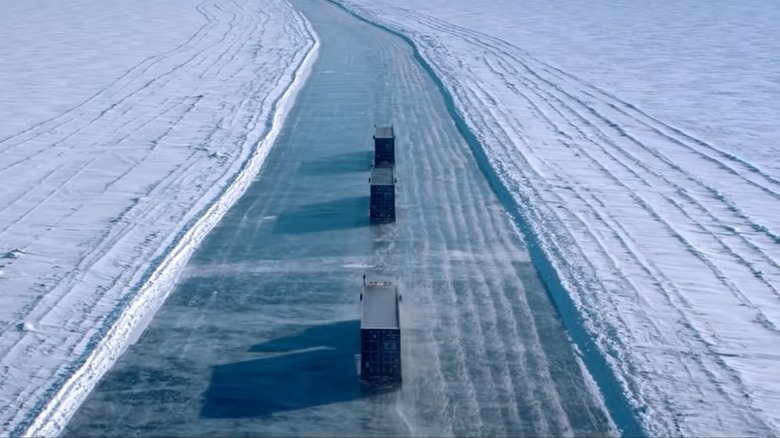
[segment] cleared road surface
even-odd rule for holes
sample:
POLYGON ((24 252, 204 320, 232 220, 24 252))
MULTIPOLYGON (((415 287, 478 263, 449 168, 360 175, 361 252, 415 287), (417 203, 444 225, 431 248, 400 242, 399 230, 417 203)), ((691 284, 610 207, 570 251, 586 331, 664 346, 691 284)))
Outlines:
POLYGON ((322 42, 321 55, 257 181, 214 230, 190 262, 178 286, 138 342, 129 349, 88 398, 64 433, 71 436, 192 435, 395 435, 613 435, 603 405, 588 383, 552 304, 539 283, 521 239, 479 169, 469 149, 447 113, 443 99, 404 41, 358 20, 323 0, 298 0, 294 2, 312 22, 322 42), (356 373, 361 278, 363 274, 397 276, 402 286, 404 389, 372 397, 361 393, 356 373), (369 173, 374 123, 394 123, 397 133, 398 223, 369 227, 369 173))

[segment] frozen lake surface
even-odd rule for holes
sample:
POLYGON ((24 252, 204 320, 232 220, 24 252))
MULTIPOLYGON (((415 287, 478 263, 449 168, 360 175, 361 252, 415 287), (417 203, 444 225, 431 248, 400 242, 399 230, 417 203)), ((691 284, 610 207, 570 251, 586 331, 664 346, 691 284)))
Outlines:
POLYGON ((175 290, 138 341, 132 345, 81 406, 63 434, 67 436, 232 435, 430 436, 443 435, 611 435, 617 433, 592 381, 588 378, 552 304, 540 284, 522 240, 449 115, 442 96, 401 39, 359 21, 325 1, 298 0, 293 3, 310 19, 321 41, 320 56, 258 178, 195 253, 175 290), (360 284, 362 274, 398 276, 403 292, 404 386, 399 392, 370 396, 361 394, 356 374, 360 284), (395 123, 397 135, 398 220, 394 225, 368 226, 368 180, 374 123, 395 123))

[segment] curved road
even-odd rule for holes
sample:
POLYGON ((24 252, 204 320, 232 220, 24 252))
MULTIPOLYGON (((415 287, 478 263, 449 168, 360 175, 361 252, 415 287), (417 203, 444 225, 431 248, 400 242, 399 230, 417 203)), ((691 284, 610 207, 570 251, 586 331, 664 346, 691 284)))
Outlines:
POLYGON ((219 224, 196 253, 176 289, 145 332, 98 385, 65 430, 65 436, 185 435, 393 435, 397 436, 468 435, 614 435, 602 403, 587 379, 551 302, 540 285, 520 237, 479 170, 466 142, 459 134, 434 84, 413 58, 411 48, 395 36, 363 23, 323 0, 297 0, 293 3, 310 19, 322 41, 321 55, 256 183, 219 224), (403 289, 404 385, 401 391, 371 396, 361 394, 356 374, 360 284, 363 274, 399 277, 403 289), (395 123, 397 135, 398 220, 394 225, 368 226, 368 181, 374 123, 395 123))

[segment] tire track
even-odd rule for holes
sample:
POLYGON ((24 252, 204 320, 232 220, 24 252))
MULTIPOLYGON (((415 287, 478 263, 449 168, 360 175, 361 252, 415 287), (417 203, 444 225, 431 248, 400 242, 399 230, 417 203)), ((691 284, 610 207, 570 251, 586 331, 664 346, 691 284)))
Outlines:
MULTIPOLYGON (((695 183, 708 192, 714 198, 724 203, 726 207, 720 212, 719 216, 736 215, 738 219, 744 220, 749 228, 766 233, 774 241, 776 236, 768 232, 767 228, 752 221, 731 201, 714 188, 673 163, 670 159, 661 154, 654 153, 653 149, 628 134, 620 128, 619 132, 622 137, 628 138, 642 148, 648 150, 665 164, 671 167, 673 171, 678 171, 687 179, 695 183)), ((695 204, 709 215, 711 220, 718 222, 723 221, 697 201, 689 194, 689 190, 682 187, 668 178, 663 176, 664 172, 653 170, 628 152, 618 147, 615 141, 611 139, 603 132, 599 132, 600 136, 608 141, 617 150, 621 151, 635 163, 640 166, 650 174, 664 179, 667 184, 676 188, 679 194, 685 197, 687 201, 695 204)), ((771 264, 778 265, 765 252, 760 250, 761 255, 771 264)), ((592 111, 587 105, 576 98, 575 101, 592 111)), ((572 109, 575 114, 582 119, 586 120, 583 116, 572 109)), ((744 235, 739 235, 744 241, 750 242, 744 235)), ((601 120, 606 121, 603 115, 598 115, 601 120)))
MULTIPOLYGON (((453 430, 456 434, 475 435, 483 426, 479 413, 477 389, 466 365, 469 358, 466 349, 468 345, 467 333, 474 328, 466 324, 463 319, 449 311, 453 306, 457 306, 461 299, 455 285, 460 283, 449 263, 443 260, 438 269, 441 274, 441 279, 435 279, 432 285, 434 291, 440 291, 434 295, 437 316, 434 328, 434 338, 441 349, 441 355, 445 373, 455 372, 455 379, 451 380, 447 390, 448 398, 449 416, 453 423, 453 430), (446 342, 454 336, 453 343, 446 342)), ((423 226, 427 229, 437 229, 431 236, 438 242, 456 241, 458 235, 452 222, 453 216, 447 215, 445 202, 440 204, 433 217, 424 217, 423 226), (443 224, 441 218, 449 218, 443 224)), ((426 169, 429 175, 442 175, 446 169, 439 160, 432 159, 426 154, 426 169)), ((442 194, 428 186, 425 191, 425 199, 437 199, 442 194)), ((428 136, 426 144, 441 144, 441 138, 428 136)), ((448 191, 445 196, 449 198, 452 194, 448 191)))
MULTIPOLYGON (((704 141, 699 139, 652 116, 620 98, 536 58, 519 48, 501 40, 482 33, 448 23, 438 19, 404 9, 406 18, 423 23, 432 28, 447 33, 459 36, 470 43, 501 55, 500 59, 509 59, 523 66, 543 80, 545 80, 528 66, 528 61, 523 61, 520 57, 542 65, 548 72, 553 70, 558 78, 564 78, 578 83, 585 89, 579 90, 596 99, 597 92, 608 99, 599 99, 605 103, 611 100, 649 120, 666 130, 670 131, 699 146, 706 148, 728 160, 737 163, 749 172, 741 172, 736 170, 723 161, 702 152, 689 143, 663 132, 658 127, 646 122, 642 123, 670 141, 693 151, 705 159, 713 162, 723 169, 776 198, 780 197, 780 180, 762 171, 757 167, 727 152, 721 150, 704 141), (770 186, 763 185, 746 178, 745 173, 755 174, 765 180, 770 186), (588 89, 595 90, 595 93, 587 93, 588 89), (519 56, 511 52, 519 52, 519 56)), ((551 88, 563 92, 564 88, 557 84, 550 81, 546 81, 551 88)), ((626 110, 620 110, 624 114, 641 122, 637 117, 628 115, 626 110)), ((615 109, 619 111, 618 105, 613 104, 615 109)))
MULTIPOLYGON (((107 103, 107 107, 101 110, 97 108, 91 109, 93 113, 97 111, 97 115, 93 115, 88 111, 77 115, 73 120, 81 121, 84 117, 91 118, 53 143, 45 149, 39 150, 32 154, 14 162, 0 169, 0 174, 24 162, 34 160, 50 149, 55 149, 86 129, 91 128, 102 131, 106 129, 96 126, 96 122, 106 120, 105 117, 127 102, 132 107, 131 99, 138 98, 144 92, 154 93, 151 89, 151 85, 157 85, 161 90, 177 78, 173 74, 180 71, 186 66, 191 63, 205 53, 209 53, 214 47, 218 47, 228 33, 224 33, 221 39, 205 47, 200 48, 198 52, 182 63, 173 66, 166 72, 159 74, 151 79, 137 76, 142 83, 139 87, 132 90, 127 94, 107 103)), ((207 56, 203 56, 196 66, 202 63, 207 56)), ((117 91, 114 96, 118 95, 128 85, 117 91)), ((56 127, 48 131, 54 131, 56 127)))
MULTIPOLYGON (((709 265, 711 269, 714 269, 714 271, 720 278, 724 277, 722 273, 718 272, 716 268, 712 265, 709 265)), ((688 312, 692 312, 693 308, 689 301, 686 306, 688 312)), ((710 373, 710 377, 712 382, 717 385, 716 379, 714 375, 710 373)), ((601 165, 601 161, 589 156, 589 158, 592 158, 593 162, 597 164, 597 165, 601 165)), ((683 243, 689 247, 693 247, 690 243, 683 240, 683 243)), ((670 226, 670 230, 674 233, 680 236, 678 232, 673 230, 670 226)), ((655 274, 656 278, 661 277, 657 270, 655 274)), ((721 388, 720 392, 725 395, 727 393, 721 388)), ((622 179, 619 179, 615 177, 614 180, 617 184, 617 182, 622 179)), ((637 199, 635 200, 640 203, 640 204, 645 201, 637 199)), ((699 253, 699 257, 706 263, 706 261, 699 253)), ((733 375, 735 370, 730 369, 730 373, 733 375)), ((683 299, 678 291, 678 298, 683 299)), ((690 320, 685 323, 690 326, 690 320)), ((580 149, 580 153, 584 153, 584 151, 580 149)), ((611 172, 605 169, 605 172, 609 173, 611 172)), ((743 387, 743 393, 745 393, 744 386, 743 387)), ((667 226, 670 223, 666 222, 667 226)), ((572 126, 575 126, 572 122, 572 126)), ((737 382, 740 384, 742 382, 737 382)), ((625 167, 628 168, 628 166, 625 167)))
MULTIPOLYGON (((48 187, 47 181, 50 176, 59 171, 68 170, 73 170, 72 174, 62 182, 56 183, 55 188, 32 206, 28 211, 8 225, 3 228, 0 232, 0 237, 20 222, 34 210, 42 205, 60 190, 63 189, 78 176, 82 174, 91 165, 96 161, 108 155, 111 151, 110 149, 104 149, 101 153, 76 169, 65 169, 65 164, 56 164, 65 152, 61 152, 51 159, 47 159, 44 161, 55 163, 56 169, 38 182, 9 202, 4 208, 0 209, 0 214, 3 214, 10 209, 16 206, 18 202, 27 197, 32 193, 39 191, 48 187)), ((162 114, 163 115, 188 103, 185 99, 164 110, 162 114)), ((146 122, 139 127, 132 130, 125 138, 140 130, 152 122, 156 117, 146 122)), ((189 104, 190 109, 179 117, 179 122, 197 103, 197 98, 195 104, 189 104)), ((137 163, 128 169, 122 176, 133 170, 139 163, 137 163)), ((117 179, 106 188, 106 190, 118 180, 117 179)), ((168 133, 172 127, 169 127, 168 133)), ((121 144, 121 140, 117 145, 121 144)))
MULTIPOLYGON (((546 80, 533 71, 529 65, 506 51, 502 50, 498 53, 498 63, 503 58, 511 59, 517 62, 530 72, 531 74, 544 81, 549 85, 549 89, 554 89, 565 94, 592 112, 595 110, 580 100, 574 97, 558 85, 546 80)), ((678 166, 676 166, 667 158, 657 154, 665 163, 673 167, 677 170, 684 173, 689 178, 702 186, 716 197, 726 201, 719 193, 716 189, 706 185, 700 180, 688 173, 678 166)), ((603 121, 611 127, 618 129, 621 136, 626 137, 637 143, 638 146, 655 153, 653 149, 642 143, 637 140, 613 123, 608 121, 604 116, 597 112, 595 114, 603 121)), ((740 218, 749 221, 746 215, 742 214, 739 210, 732 202, 728 204, 729 209, 740 214, 740 218)), ((767 231, 765 226, 749 222, 750 229, 767 231)), ((509 74, 523 76, 517 70, 510 67, 508 70, 509 74)), ((482 41, 473 39, 469 39, 473 44, 482 45, 482 41)), ((762 190, 771 193, 775 193, 772 190, 762 186, 762 190)), ((676 141, 678 140, 665 135, 665 138, 676 141)), ((776 264, 775 260, 769 260, 772 264, 776 264)), ((662 134, 658 129, 654 128, 657 133, 662 134)), ((777 182, 770 177, 769 179, 774 183, 777 182)), ((732 172, 742 176, 740 172, 732 172)), ((487 45, 491 48, 495 48, 495 46, 487 45)), ((624 104, 629 106, 631 105, 621 101, 624 104)), ((658 174, 658 172, 653 171, 654 174, 658 174)), ((646 122, 644 126, 649 126, 646 122)), ((645 165, 645 170, 649 170, 645 165)), ((751 166, 746 164, 747 168, 751 166)), ((641 162, 634 160, 640 164, 641 162)), ((772 236, 774 241, 774 235, 770 235, 772 236)))
MULTIPOLYGON (((615 155, 603 148, 602 144, 592 139, 580 130, 579 133, 589 142, 601 148, 610 158, 614 160, 649 187, 654 187, 648 180, 634 170, 634 168, 642 168, 646 174, 652 175, 662 180, 663 184, 674 187, 679 194, 683 194, 687 201, 706 213, 712 221, 719 222, 714 214, 694 198, 688 194, 686 190, 669 179, 663 176, 663 172, 652 169, 630 153, 619 147, 615 141, 610 138, 601 130, 593 125, 569 106, 568 110, 587 126, 591 127, 602 139, 632 161, 633 168, 619 160, 615 155)), ((706 232, 744 265, 750 268, 754 272, 756 271, 747 260, 730 247, 712 231, 702 223, 696 220, 689 214, 671 197, 664 195, 663 197, 670 203, 678 207, 681 213, 693 221, 702 230, 706 232)), ((729 283, 724 273, 716 266, 707 260, 703 260, 732 292, 744 303, 749 305, 761 314, 761 310, 746 297, 733 283, 729 283)), ((778 296, 777 291, 767 281, 763 279, 764 286, 770 288, 778 296)), ((577 124, 569 119, 570 125, 576 129, 577 124)), ((696 248, 689 242, 685 243, 690 248, 696 248)), ((700 254, 696 254, 700 259, 704 257, 700 254)), ((579 149, 581 153, 586 153, 583 149, 579 149)), ((759 252, 766 258, 766 254, 759 252)), ((560 104, 565 105, 563 102, 559 101, 560 104)), ((772 263, 771 259, 767 260, 772 263)))
MULTIPOLYGON (((480 118, 485 113, 480 113, 473 116, 475 121, 482 126, 492 126, 492 121, 488 118, 480 118)), ((576 220, 589 231, 591 235, 597 242, 602 242, 596 237, 596 233, 587 226, 587 222, 583 221, 581 217, 577 216, 573 219, 576 220)), ((620 338, 615 335, 614 330, 604 330, 604 332, 608 333, 612 332, 612 336, 609 337, 610 342, 620 342, 620 338)), ((627 375, 635 375, 639 372, 635 370, 636 367, 629 364, 621 364, 617 362, 621 367, 629 366, 632 371, 627 372, 627 375)), ((518 187, 512 190, 516 193, 521 193, 527 189, 527 187, 518 187)), ((656 328, 658 327, 650 320, 646 318, 646 323, 656 328)), ((507 133, 503 130, 507 144, 511 144, 507 133)), ((503 162, 511 163, 515 160, 509 156, 503 162)), ((600 243, 602 251, 606 255, 608 253, 605 247, 600 243)), ((539 115, 545 117, 539 108, 535 107, 539 115)), ((497 125, 493 128, 502 131, 501 125, 497 125)), ((537 176, 541 178, 540 170, 535 170, 537 176)), ((563 198, 559 198, 560 205, 563 205, 564 202, 563 198)), ((623 382, 630 387, 632 386, 632 382, 623 382)), ((474 96, 478 101, 483 98, 474 96)), ((480 88, 476 86, 472 88, 476 90, 480 88)), ((524 167, 519 164, 515 164, 515 166, 524 167)), ((618 360, 622 358, 616 357, 614 359, 618 360)), ((567 188, 571 190, 575 190, 571 187, 567 188)), ((635 288, 635 294, 636 292, 638 297, 639 295, 635 288)), ((627 348, 624 344, 622 348, 627 348)), ((463 92, 469 92, 467 90, 463 92)), ((618 313, 618 318, 620 318, 618 313)))
MULTIPOLYGON (((420 226, 409 221, 398 221, 406 226, 406 230, 412 242, 420 242, 423 247, 422 255, 419 259, 420 271, 424 273, 424 283, 421 289, 427 294, 417 298, 418 305, 431 308, 431 312, 438 313, 440 304, 439 296, 442 292, 441 281, 433 277, 432 273, 439 273, 441 268, 433 256, 439 245, 433 246, 433 242, 440 242, 442 238, 441 229, 429 226, 436 218, 430 218, 425 210, 419 216, 420 226)), ((425 325, 426 332, 430 334, 438 382, 429 392, 441 398, 440 403, 423 411, 434 408, 436 413, 430 417, 442 419, 441 424, 448 425, 449 433, 454 433, 457 407, 449 395, 453 393, 456 389, 452 381, 445 376, 444 365, 451 363, 452 352, 437 340, 442 338, 442 332, 446 333, 447 325, 440 322, 439 318, 426 318, 430 327, 425 325)), ((402 180, 399 190, 403 189, 401 202, 424 199, 436 199, 430 185, 422 184, 420 179, 413 175, 434 175, 431 160, 420 160, 411 145, 423 144, 417 132, 410 132, 407 141, 410 147, 399 147, 398 151, 405 159, 398 161, 409 168, 408 182, 402 180)), ((399 72, 400 89, 413 90, 412 76, 410 70, 406 69, 399 72)), ((409 126, 414 120, 401 111, 398 122, 399 126, 409 126)), ((413 401, 418 403, 431 397, 422 386, 413 401)), ((412 271, 413 267, 407 266, 407 272, 412 271)), ((424 359, 420 359, 420 363, 425 363, 424 359)), ((423 417, 419 422, 426 422, 423 417)), ((415 259, 409 258, 407 263, 415 259)), ((424 380, 419 383, 429 383, 424 380)), ((424 94, 421 98, 427 98, 424 94)))
MULTIPOLYGON (((751 221, 739 208, 726 198, 717 190, 692 175, 673 163, 667 158, 633 137, 624 130, 608 120, 605 116, 597 112, 586 103, 566 92, 563 88, 558 85, 546 80, 533 71, 527 63, 522 61, 515 56, 505 51, 499 51, 497 61, 502 64, 502 59, 511 59, 517 62, 530 72, 534 76, 545 82, 548 87, 539 87, 537 83, 535 88, 539 90, 546 89, 553 89, 565 95, 595 114, 598 118, 609 126, 617 129, 620 136, 628 138, 644 150, 648 150, 665 163, 674 169, 684 174, 686 177, 695 182, 709 192, 714 197, 726 203, 728 210, 736 214, 741 219, 746 221, 748 226, 754 230, 768 233, 774 244, 776 236, 768 231, 766 227, 751 221)), ((640 161, 633 158, 635 163, 654 175, 661 176, 660 172, 652 170, 640 161)), ((504 63, 509 75, 521 77, 527 76, 521 74, 516 69, 509 67, 504 63)), ((771 265, 776 266, 778 264, 763 251, 759 251, 771 265)), ((666 181, 676 187, 681 194, 687 195, 687 192, 682 189, 667 178, 666 181)), ((627 154, 625 150, 619 147, 610 139, 615 149, 627 154)), ((664 138, 674 141, 679 144, 679 141, 669 136, 664 135, 664 138)), ((697 202, 691 196, 687 196, 688 202, 697 202)), ((771 190, 762 186, 761 189, 770 193, 775 193, 771 190)), ((591 123, 581 115, 574 112, 587 123, 591 123)), ((711 219, 718 221, 715 215, 710 213, 711 219)), ((741 239, 748 241, 744 235, 740 234, 741 239)), ((663 135, 658 129, 653 128, 655 132, 663 135)), ((708 212, 702 205, 697 203, 699 207, 708 212)), ((764 281, 765 285, 771 287, 768 282, 764 281)), ((724 217, 729 212, 722 212, 724 217)), ((747 264, 743 257, 742 259, 743 264, 747 264)), ((646 126, 650 126, 646 123, 642 122, 646 126)), ((470 41, 474 44, 474 39, 470 41)), ((562 105, 567 106, 562 101, 562 105)), ((602 132, 601 134, 606 137, 602 132)))
MULTIPOLYGON (((485 363, 477 365, 489 370, 492 382, 490 400, 482 401, 484 422, 488 424, 493 424, 493 428, 482 432, 493 436, 514 434, 507 428, 524 426, 518 411, 518 394, 511 376, 510 363, 516 363, 507 358, 516 347, 517 339, 509 336, 519 332, 514 313, 508 321, 500 317, 506 296, 489 292, 500 290, 495 284, 514 273, 495 257, 496 252, 506 252, 508 249, 502 235, 506 224, 498 224, 496 213, 478 215, 475 207, 484 196, 478 189, 483 182, 475 180, 473 174, 460 171, 461 167, 466 168, 470 157, 464 156, 462 151, 454 151, 442 150, 458 160, 448 167, 455 170, 453 177, 458 181, 457 192, 470 195, 460 200, 458 205, 468 213, 466 229, 461 230, 461 234, 469 233, 478 240, 465 251, 469 258, 464 263, 468 269, 468 276, 473 289, 479 292, 477 299, 486 309, 477 313, 488 317, 480 322, 481 326, 486 328, 481 336, 485 363), (490 236, 500 236, 502 246, 490 245, 490 236), (485 415, 485 406, 492 406, 497 411, 489 415, 485 415), (501 423, 497 424, 493 416, 499 416, 501 423)), ((549 431, 542 420, 539 435, 549 431)), ((566 414, 559 409, 560 418, 565 418, 566 414)), ((513 245, 514 250, 519 246, 513 245)))
MULTIPOLYGON (((734 155, 700 139, 651 115, 632 104, 602 89, 539 60, 530 56, 528 57, 548 70, 547 71, 561 79, 576 81, 583 87, 580 91, 594 98, 607 102, 612 101, 618 104, 610 104, 611 107, 638 121, 645 117, 644 125, 655 130, 659 134, 666 136, 669 140, 681 146, 695 150, 697 146, 704 148, 721 157, 721 159, 709 157, 721 164, 726 164, 722 160, 734 162, 749 172, 742 172, 731 167, 729 172, 744 177, 746 173, 752 173, 765 180, 766 187, 771 192, 777 194, 776 187, 773 191, 770 186, 780 186, 780 180, 763 171, 758 167, 734 155), (660 131, 667 131, 673 134, 665 134, 660 131), (630 112, 638 114, 631 117, 630 112), (604 97, 598 99, 597 94, 604 97)), ((702 156, 707 155, 699 151, 702 156)))
MULTIPOLYGON (((96 265, 99 258, 91 259, 96 252, 102 256, 106 254, 111 248, 137 228, 134 224, 122 228, 121 226, 106 230, 103 236, 98 238, 89 245, 93 250, 84 255, 77 265, 79 269, 57 280, 55 287, 63 291, 59 294, 55 293, 54 288, 42 291, 46 301, 53 298, 50 297, 56 296, 57 302, 49 306, 49 312, 62 308, 66 308, 69 306, 61 306, 61 300, 66 297, 66 291, 71 289, 78 282, 82 282, 90 267, 96 265), (117 234, 114 238, 109 239, 111 230, 117 234)), ((150 217, 154 210, 143 211, 143 216, 135 218, 132 223, 138 224, 151 223, 160 216, 150 217)), ((34 307, 27 307, 25 312, 19 314, 20 319, 28 320, 34 307)), ((73 175, 64 183, 58 186, 56 191, 49 194, 49 198, 57 191, 78 175, 73 175)), ((146 195, 154 195, 156 189, 164 182, 160 180, 146 195)), ((2 353, 3 356, 14 353, 15 342, 10 348, 2 353)), ((79 169, 80 173, 100 157, 96 157, 79 169)), ((179 176, 183 175, 191 166, 180 166, 179 176)), ((35 320, 43 323, 47 314, 35 320)), ((43 304, 43 300, 38 300, 35 305, 43 304)), ((98 299, 95 304, 99 301, 102 295, 97 295, 98 299)), ((35 244, 34 239, 29 245, 35 244)), ((198 159, 193 165, 202 160, 198 159)), ((70 214, 76 213, 77 209, 70 214)), ((195 154, 190 155, 191 159, 195 154)), ((41 205, 43 201, 36 205, 41 205)), ((56 324, 56 320, 51 323, 56 324)))
MULTIPOLYGON (((451 404, 446 398, 448 385, 443 372, 442 348, 435 340, 430 325, 435 324, 430 318, 425 318, 426 325, 419 328, 415 333, 423 333, 427 335, 422 345, 431 346, 433 358, 415 356, 415 360, 405 367, 405 380, 409 381, 410 374, 415 393, 412 399, 406 401, 414 406, 419 406, 425 400, 433 399, 430 405, 424 405, 420 408, 423 418, 416 421, 416 429, 423 429, 426 425, 425 415, 442 419, 441 423, 448 426, 447 434, 452 435, 453 418, 451 404), (416 374, 417 367, 432 362, 431 369, 424 368, 416 374), (428 376, 430 372, 435 372, 433 384, 428 376)), ((433 239, 428 227, 420 227, 410 221, 401 221, 400 225, 404 227, 404 234, 410 237, 410 241, 419 244, 417 264, 410 266, 409 261, 415 260, 411 251, 406 259, 406 278, 415 278, 421 275, 416 271, 427 273, 438 272, 438 264, 431 262, 432 246, 433 239)), ((418 286, 407 284, 406 289, 416 291, 414 297, 418 308, 432 307, 436 301, 433 295, 435 285, 428 273, 418 286)), ((409 169, 409 175, 429 174, 427 169, 430 163, 421 163, 412 147, 400 147, 398 152, 404 157, 400 162, 409 169)), ((418 178, 411 178, 410 184, 402 184, 404 197, 401 198, 399 208, 406 204, 412 206, 411 200, 425 199, 427 185, 420 184, 418 178)), ((407 138, 409 145, 420 144, 420 139, 413 132, 407 138)), ((408 125, 411 121, 401 114, 398 124, 402 126, 408 125)), ((408 316, 410 312, 405 312, 410 324, 419 323, 419 319, 408 316)), ((408 75, 403 74, 398 76, 406 81, 408 75)), ((406 341, 407 349, 412 344, 406 341)), ((406 293, 408 303, 410 294, 406 293)), ((424 433, 416 436, 425 436, 428 434, 424 433)), ((405 320, 405 326, 409 326, 405 320)))
MULTIPOLYGON (((80 115, 78 114, 72 119, 65 121, 58 125, 52 126, 47 126, 62 118, 71 114, 88 105, 107 92, 113 87, 123 88, 127 85, 121 83, 139 70, 138 76, 143 74, 156 64, 163 61, 169 56, 177 53, 192 44, 197 43, 205 37, 209 29, 214 22, 216 17, 206 11, 203 6, 207 3, 203 2, 194 8, 206 19, 206 23, 194 34, 186 41, 180 45, 160 55, 157 55, 147 58, 121 75, 114 81, 106 87, 100 90, 92 96, 73 108, 59 115, 34 125, 18 133, 0 140, 0 145, 14 139, 27 134, 31 134, 35 136, 11 147, 15 148, 26 142, 35 139, 49 131, 53 131, 60 127, 77 119, 80 115), (32 132, 40 129, 46 130, 38 135, 32 132)), ((1 153, 6 153, 8 149, 4 149, 1 153)))
MULTIPOLYGON (((708 209, 694 198, 683 188, 668 178, 663 176, 663 172, 652 169, 630 153, 619 147, 615 141, 610 138, 601 130, 593 125, 569 106, 569 111, 576 115, 586 126, 591 126, 601 138, 613 146, 615 150, 622 151, 623 155, 632 160, 634 168, 641 168, 646 171, 645 174, 653 175, 661 179, 663 183, 674 187, 678 193, 683 194, 686 200, 707 214, 710 221, 719 222, 718 218, 708 209)), ((729 281, 723 271, 712 262, 701 254, 693 250, 694 254, 705 262, 708 266, 723 283, 740 301, 756 310, 761 319, 768 322, 767 328, 772 331, 777 331, 771 321, 734 283, 729 281)), ((670 203, 678 207, 681 213, 695 223, 701 230, 706 232, 743 265, 749 268, 753 274, 758 271, 747 260, 728 245, 703 223, 695 219, 678 203, 671 197, 664 195, 663 197, 670 203)), ((645 182, 646 185, 652 187, 650 183, 611 153, 604 150, 608 155, 645 182)), ((775 297, 779 297, 778 292, 767 280, 757 277, 764 287, 770 289, 775 297)), ((771 264, 777 265, 773 260, 760 250, 759 253, 771 264)), ((599 145, 586 135, 583 136, 595 145, 599 145)), ((686 242, 690 249, 695 248, 690 242, 686 242)), ((685 175, 692 180, 696 181, 691 175, 685 175)), ((570 121, 571 126, 577 127, 575 123, 570 121)), ((561 100, 560 104, 565 105, 561 100)), ((743 241, 748 240, 743 237, 743 241)))
MULTIPOLYGON (((436 216, 453 218, 454 231, 446 233, 450 226, 446 227, 443 237, 447 241, 457 241, 457 235, 472 234, 477 241, 463 251, 473 255, 458 263, 459 270, 465 270, 463 277, 470 279, 454 298, 445 301, 441 311, 451 306, 451 300, 455 300, 455 308, 474 309, 470 312, 461 309, 462 316, 457 319, 466 321, 458 342, 471 338, 481 338, 484 343, 480 349, 472 350, 478 347, 469 342, 464 356, 470 358, 468 364, 458 366, 490 370, 487 374, 476 375, 466 370, 461 371, 462 379, 471 374, 471 379, 476 388, 470 396, 477 397, 482 408, 480 414, 483 426, 477 430, 465 429, 462 433, 506 434, 507 430, 496 425, 495 416, 497 412, 484 407, 505 401, 496 398, 504 383, 512 386, 512 380, 506 381, 508 371, 493 371, 495 367, 488 366, 483 361, 488 355, 484 345, 505 345, 504 351, 510 350, 516 340, 510 337, 502 339, 493 337, 496 325, 508 323, 497 319, 499 305, 496 298, 487 293, 489 280, 484 277, 484 272, 494 272, 496 277, 505 278, 507 268, 498 262, 492 252, 496 249, 487 245, 487 237, 493 231, 481 222, 472 206, 479 197, 473 187, 479 185, 469 176, 462 180, 458 173, 468 159, 459 154, 453 155, 452 151, 445 147, 433 158, 434 163, 442 162, 441 168, 432 167, 427 174, 437 175, 441 179, 459 181, 457 185, 450 185, 445 199, 439 202, 450 207, 447 213, 443 211, 436 216), (472 327, 470 332, 474 332, 476 327, 485 327, 480 334, 466 336, 466 327, 472 327), (483 265, 497 267, 484 271, 477 267, 483 265), (487 388, 482 382, 491 381, 487 388), (488 259, 479 259, 482 254, 488 259)), ((537 411, 532 421, 525 425, 519 424, 517 410, 514 410, 514 417, 505 412, 501 412, 503 424, 511 424, 528 434, 572 434, 572 427, 568 424, 555 387, 550 384, 552 377, 544 372, 549 365, 545 360, 545 355, 539 348, 540 341, 537 337, 532 343, 534 355, 526 355, 528 362, 525 372, 531 375, 541 372, 543 385, 534 385, 525 377, 527 389, 510 406, 530 406, 537 411), (551 418, 561 418, 562 424, 551 424, 551 418), (537 394, 531 400, 527 399, 528 394, 537 394), (535 398, 539 402, 531 403, 535 398)), ((423 139, 410 138, 411 143, 440 148, 441 139, 430 136, 423 139)), ((508 321, 515 326, 515 333, 520 331, 514 323, 518 320, 529 319, 530 309, 526 308, 522 317, 513 315, 508 321)), ((532 325, 522 331, 525 336, 535 331, 532 325)), ((501 288, 504 300, 508 298, 507 288, 501 288)), ((448 327, 451 323, 448 318, 440 325, 448 327)), ((439 343, 449 343, 445 337, 441 337, 439 343)), ((431 196, 441 194, 441 190, 431 192, 431 196)), ((459 409, 455 406, 452 410, 454 416, 459 409)), ((457 423, 455 433, 461 433, 457 423)), ((428 126, 432 123, 424 121, 424 125, 428 126)), ((452 282, 459 284, 457 277, 452 282)))
MULTIPOLYGON (((179 119, 178 121, 174 121, 172 125, 176 125, 186 114, 186 111, 179 119)), ((166 132, 166 133, 171 131, 172 127, 172 126, 171 125, 166 132)), ((165 133, 162 136, 155 139, 159 141, 160 138, 164 137, 165 133)), ((196 98, 196 104, 199 99, 201 98, 197 97, 196 98)), ((152 152, 150 151, 145 155, 147 156, 152 152)), ((64 152, 59 152, 61 153, 57 156, 61 156, 64 152)), ((6 207, 7 208, 8 208, 14 204, 12 202, 12 204, 6 207)), ((165 111, 161 114, 164 114, 168 111, 165 111)), ((153 144, 155 144, 155 142, 153 139, 153 144)), ((151 122, 151 120, 147 123, 147 124, 151 122)), ((154 116, 156 117, 154 118, 158 117, 160 116, 154 116)), ((145 123, 142 127, 146 125, 145 123)), ((192 109, 191 107, 190 110, 192 109)))

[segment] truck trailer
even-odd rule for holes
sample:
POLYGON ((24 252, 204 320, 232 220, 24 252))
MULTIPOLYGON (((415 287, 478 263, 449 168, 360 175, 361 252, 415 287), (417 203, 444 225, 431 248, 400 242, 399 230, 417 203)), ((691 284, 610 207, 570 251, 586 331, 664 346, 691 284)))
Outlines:
POLYGON ((393 125, 387 126, 375 126, 375 132, 373 136, 375 153, 374 156, 374 167, 392 167, 395 163, 395 155, 394 151, 395 147, 395 138, 393 125))
POLYGON ((385 223, 394 222, 396 218, 395 209, 395 181, 393 167, 373 167, 370 179, 370 223, 385 223))
POLYGON ((361 340, 360 367, 360 380, 370 387, 379 388, 399 386, 402 382, 401 353, 401 338, 399 305, 401 298, 396 284, 386 281, 366 281, 364 276, 363 283, 363 291, 361 295, 362 309, 360 336, 361 340))

